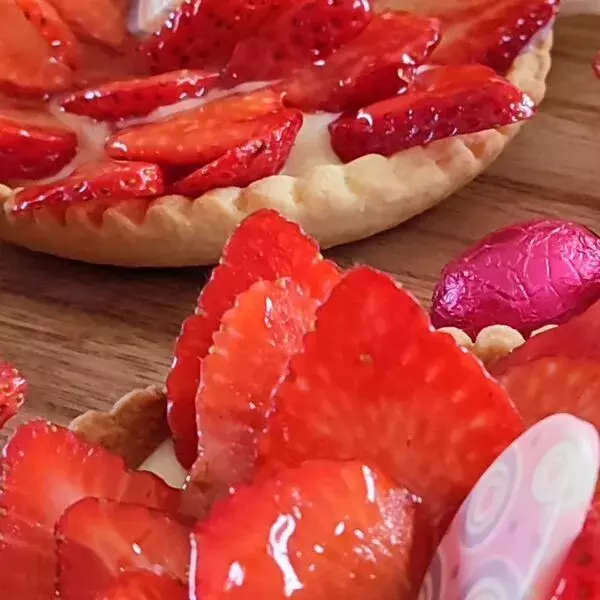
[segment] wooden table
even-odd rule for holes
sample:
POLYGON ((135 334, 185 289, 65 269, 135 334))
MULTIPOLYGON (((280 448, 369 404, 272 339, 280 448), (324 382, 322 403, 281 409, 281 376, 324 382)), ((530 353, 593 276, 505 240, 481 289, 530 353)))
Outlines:
MULTIPOLYGON (((169 366, 172 346, 180 324, 193 307, 197 293, 207 275, 206 270, 132 271, 90 266, 68 262, 0 245, 0 355, 22 368, 30 382, 30 398, 26 409, 11 425, 35 415, 65 424, 86 408, 106 408, 123 393, 135 387, 162 382, 169 366)), ((548 215, 570 218, 600 230, 600 82, 593 75, 590 65, 595 49, 600 46, 600 18, 564 19, 558 26, 554 66, 550 80, 548 96, 538 117, 523 131, 504 154, 483 176, 439 207, 394 230, 359 243, 337 249, 329 254, 343 264, 367 263, 394 274, 426 304, 443 263, 485 233, 518 220, 548 215)))

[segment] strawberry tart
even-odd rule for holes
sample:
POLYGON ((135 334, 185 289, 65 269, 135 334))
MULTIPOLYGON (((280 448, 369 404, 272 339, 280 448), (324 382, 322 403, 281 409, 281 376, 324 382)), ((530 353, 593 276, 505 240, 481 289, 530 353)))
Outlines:
POLYGON ((553 24, 560 0, 283 0, 186 0, 174 4, 121 0, 1 0, 0 13, 0 238, 35 250, 94 263, 150 267, 207 264, 217 261, 227 237, 244 217, 262 208, 273 208, 302 225, 324 248, 358 239, 392 227, 435 205, 476 176, 497 156, 544 96, 553 24))

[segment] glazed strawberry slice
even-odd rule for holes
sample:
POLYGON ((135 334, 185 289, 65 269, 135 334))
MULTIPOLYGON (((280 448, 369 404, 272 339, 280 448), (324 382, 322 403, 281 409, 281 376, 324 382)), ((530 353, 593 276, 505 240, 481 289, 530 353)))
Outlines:
POLYGON ((361 32, 368 24, 372 15, 369 0, 339 0, 335 2, 328 0, 298 0, 282 9, 259 27, 256 34, 239 42, 225 71, 225 79, 231 82, 258 81, 268 81, 288 76, 294 69, 322 61, 361 32))
POLYGON ((315 330, 304 337, 304 351, 292 357, 288 375, 275 396, 275 412, 259 445, 258 466, 273 472, 311 458, 368 460, 422 498, 429 515, 435 543, 442 537, 454 514, 478 480, 494 460, 523 430, 522 422, 504 390, 489 377, 475 358, 459 349, 450 336, 434 332, 423 309, 388 276, 367 268, 356 268, 346 274, 317 313, 315 330))
POLYGON ((194 401, 199 384, 201 363, 208 353, 213 341, 213 335, 219 328, 222 317, 226 311, 232 308, 238 295, 246 290, 254 283, 261 280, 272 281, 288 276, 311 296, 318 300, 324 300, 339 279, 339 270, 333 262, 322 260, 317 243, 304 234, 297 225, 286 220, 273 210, 261 210, 249 217, 238 227, 225 247, 220 265, 214 270, 211 278, 200 294, 195 313, 185 321, 175 347, 175 355, 172 368, 167 379, 168 417, 179 461, 187 468, 191 467, 197 456, 198 443, 194 401))
POLYGON ((289 278, 274 282, 260 281, 238 296, 235 306, 223 315, 220 329, 213 337, 213 347, 202 363, 200 384, 196 398, 196 409, 199 437, 199 457, 194 466, 192 479, 210 499, 225 495, 232 485, 249 480, 256 449, 256 438, 265 426, 267 415, 272 407, 271 398, 278 384, 283 377, 290 358, 302 349, 304 335, 313 325, 318 302, 307 294, 289 278))
POLYGON ((86 163, 74 171, 72 175, 52 183, 27 187, 16 194, 12 210, 16 214, 22 214, 41 208, 66 206, 99 200, 112 203, 133 198, 149 198, 161 195, 164 189, 164 183, 161 169, 153 164, 137 162, 113 161, 86 163))
POLYGON ((283 471, 273 478, 239 490, 232 496, 216 505, 208 520, 198 523, 192 536, 192 568, 195 584, 192 598, 285 598, 297 595, 317 600, 407 599, 411 583, 410 570, 413 545, 420 542, 414 523, 416 508, 414 497, 383 474, 359 462, 341 463, 316 461, 306 463, 300 468, 283 471))
POLYGON ((197 197, 211 190, 231 186, 244 187, 263 178, 278 174, 284 167, 303 122, 302 112, 292 109, 288 109, 262 117, 260 123, 262 131, 254 138, 228 151, 214 161, 190 174, 174 184, 174 191, 190 197, 197 197))
POLYGON ((163 121, 135 127, 121 131, 107 140, 106 151, 111 157, 118 159, 152 161, 161 164, 203 166, 220 157, 229 150, 265 134, 270 128, 270 124, 265 125, 261 117, 278 112, 283 109, 280 94, 268 89, 245 95, 235 95, 210 102, 198 108, 178 113, 163 121))
POLYGON ((506 80, 487 67, 479 65, 460 65, 429 68, 417 77, 412 87, 404 94, 372 105, 353 113, 343 115, 329 126, 333 148, 342 161, 348 162, 371 153, 389 156, 406 149, 427 144, 448 137, 476 132, 516 123, 534 116, 534 106, 532 100, 506 80))
POLYGON ((439 41, 438 25, 436 21, 407 13, 393 12, 376 16, 364 31, 329 57, 323 66, 314 66, 304 69, 282 83, 280 87, 285 93, 285 104, 309 111, 319 110, 333 113, 353 110, 396 95, 405 89, 412 79, 415 66, 423 63, 439 41))
POLYGON ((35 109, 0 108, 0 181, 5 181, 28 179, 38 179, 56 174, 75 157, 78 142, 76 134, 50 115, 35 109))
POLYGON ((182 70, 147 78, 113 82, 75 92, 62 99, 61 106, 68 112, 104 121, 116 121, 127 118, 145 116, 161 107, 171 105, 185 99, 201 97, 208 90, 216 84, 220 77, 217 72, 182 70))
POLYGON ((134 571, 122 574, 115 585, 105 592, 96 597, 96 600, 188 600, 189 596, 186 587, 165 575, 160 575, 147 571, 134 571))
POLYGON ((18 410, 24 403, 27 390, 27 382, 23 376, 13 367, 0 359, 0 430, 6 422, 16 414, 18 410))
POLYGON ((187 574, 190 557, 190 528, 166 514, 141 506, 91 498, 86 498, 68 508, 57 524, 56 533, 58 544, 58 567, 57 586, 61 600, 94 600, 103 592, 118 583, 119 576, 122 572, 138 570, 164 574, 182 585, 187 584, 187 574))
POLYGON ((57 564, 54 531, 55 524, 69 506, 86 497, 107 498, 146 506, 174 514, 179 508, 180 492, 169 487, 152 474, 127 471, 121 459, 83 441, 73 433, 49 423, 38 421, 21 427, 5 447, 0 466, 0 563, 3 567, 0 582, 0 596, 7 599, 46 600, 54 596, 54 583, 57 564))

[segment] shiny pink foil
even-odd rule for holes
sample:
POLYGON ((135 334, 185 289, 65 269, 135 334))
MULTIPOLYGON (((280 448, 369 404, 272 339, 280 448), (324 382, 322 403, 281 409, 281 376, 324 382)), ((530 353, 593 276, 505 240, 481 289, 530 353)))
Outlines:
POLYGON ((473 337, 484 327, 495 324, 509 325, 526 335, 547 324, 560 324, 589 307, 594 301, 600 298, 600 238, 588 229, 570 222, 555 220, 540 220, 518 224, 493 232, 446 266, 434 291, 431 313, 432 324, 437 327, 453 326, 462 329, 473 337))

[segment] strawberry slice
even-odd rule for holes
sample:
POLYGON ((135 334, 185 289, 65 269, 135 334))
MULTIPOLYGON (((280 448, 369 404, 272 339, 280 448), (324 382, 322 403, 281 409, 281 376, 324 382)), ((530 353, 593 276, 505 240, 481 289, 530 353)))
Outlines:
POLYGON ((376 16, 364 31, 329 57, 323 66, 314 66, 304 69, 278 86, 284 91, 286 104, 308 111, 342 112, 359 108, 396 95, 405 89, 413 77, 414 67, 423 63, 439 41, 438 25, 435 20, 423 18, 409 13, 393 12, 376 16))
POLYGON ((246 290, 254 283, 262 280, 273 281, 283 277, 290 277, 315 299, 323 301, 339 279, 339 270, 333 262, 322 260, 317 243, 304 234, 296 224, 289 222, 272 210, 260 210, 249 217, 237 228, 224 250, 220 265, 214 270, 211 278, 200 294, 195 314, 185 321, 176 344, 172 369, 167 379, 168 417, 179 461, 187 468, 191 467, 197 456, 198 440, 196 426, 194 401, 199 384, 201 363, 208 353, 213 341, 213 335, 219 328, 222 316, 232 307, 238 295, 246 290))
POLYGON ((235 306, 223 315, 220 329, 213 337, 213 347, 202 363, 201 381, 196 398, 196 409, 199 437, 199 458, 194 465, 193 480, 210 498, 225 495, 232 485, 248 480, 248 476, 252 471, 257 436, 264 429, 267 415, 272 407, 271 398, 286 369, 289 359, 303 348, 303 336, 313 325, 318 303, 289 278, 274 282, 260 281, 238 296, 235 306))
POLYGON ((15 214, 27 213, 36 209, 54 206, 67 206, 72 204, 90 202, 96 200, 115 202, 126 199, 154 197, 163 193, 164 187, 162 171, 158 166, 149 163, 116 161, 100 161, 82 165, 66 178, 47 184, 31 186, 22 190, 15 195, 13 210, 15 214))
POLYGON ((429 514, 435 542, 440 540, 455 513, 477 481, 495 459, 523 430, 522 422, 505 392, 487 375, 478 361, 458 347, 450 336, 434 332, 423 309, 388 276, 368 268, 357 268, 347 273, 318 312, 314 331, 304 337, 304 351, 291 358, 288 376, 275 395, 275 412, 259 445, 258 465, 270 472, 314 458, 368 460, 421 497, 429 514))
POLYGON ((389 156, 411 147, 424 145, 443 138, 480 131, 515 123, 534 116, 534 107, 531 99, 506 80, 495 74, 493 70, 480 65, 461 65, 429 68, 417 77, 412 87, 403 95, 374 104, 351 114, 343 115, 331 124, 329 128, 333 148, 342 161, 348 162, 371 153, 389 156))
POLYGON ((23 405, 28 386, 26 380, 16 369, 4 361, 0 360, 0 430, 4 424, 16 414, 19 408, 23 405))
POLYGON ((62 99, 61 106, 68 112, 105 121, 116 121, 127 118, 144 116, 161 107, 171 105, 187 98, 202 97, 207 90, 214 86, 220 77, 217 72, 182 70, 147 78, 113 82, 75 92, 62 99))
POLYGON ((186 587, 174 580, 164 575, 160 575, 146 571, 134 571, 122 574, 119 578, 116 584, 107 591, 99 595, 95 600, 188 600, 189 596, 186 587))
POLYGON ((192 568, 195 585, 191 598, 285 598, 297 595, 316 600, 349 600, 407 598, 411 585, 410 571, 413 540, 418 541, 414 524, 416 509, 415 498, 383 474, 359 462, 341 463, 315 461, 306 463, 300 468, 283 471, 274 478, 240 490, 216 506, 208 519, 198 524, 192 536, 192 568))
POLYGON ((141 505, 171 513, 178 511, 180 500, 180 491, 172 489, 152 474, 131 472, 126 469, 122 460, 99 447, 91 446, 67 430, 45 422, 37 421, 21 427, 5 447, 0 466, 0 563, 3 567, 0 583, 0 596, 7 599, 46 600, 54 596, 54 586, 57 562, 54 535, 54 526, 67 507, 86 497, 107 498, 141 505))
POLYGON ((256 34, 239 42, 225 71, 225 79, 231 82, 258 81, 268 81, 283 77, 299 67, 322 61, 361 32, 368 24, 372 15, 369 0, 339 0, 335 2, 328 0, 297 0, 294 4, 284 8, 260 26, 256 34))
POLYGON ((230 58, 237 43, 255 33, 258 26, 281 7, 294 5, 296 0, 183 0, 178 7, 171 12, 158 31, 143 41, 139 50, 152 72, 165 72, 182 68, 217 68, 225 66, 230 58))
POLYGON ((303 123, 303 114, 293 109, 287 109, 261 118, 260 124, 263 130, 256 137, 227 152, 208 165, 204 166, 174 184, 174 192, 193 197, 197 197, 210 190, 231 186, 244 187, 263 178, 278 174, 284 167, 303 123))
POLYGON ((33 109, 24 108, 20 109, 0 108, 0 181, 7 181, 25 179, 38 179, 56 174, 76 156, 78 142, 76 134, 49 114, 33 109))
POLYGON ((106 145, 107 154, 116 159, 141 160, 173 165, 205 165, 220 157, 229 150, 267 133, 271 127, 270 122, 266 123, 260 118, 277 112, 283 108, 280 95, 274 91, 268 89, 245 95, 235 95, 210 102, 201 107, 176 114, 164 121, 126 129, 109 138, 106 145))
POLYGON ((68 508, 57 524, 56 529, 58 544, 58 572, 57 585, 61 600, 94 600, 104 591, 117 584, 121 572, 138 570, 164 574, 184 586, 187 582, 187 573, 190 556, 189 528, 166 514, 140 506, 93 498, 86 498, 68 508))

